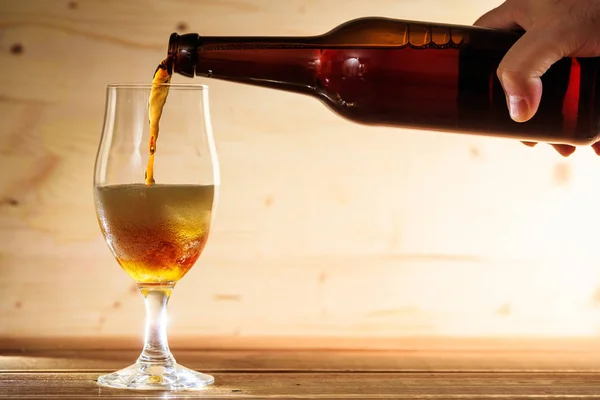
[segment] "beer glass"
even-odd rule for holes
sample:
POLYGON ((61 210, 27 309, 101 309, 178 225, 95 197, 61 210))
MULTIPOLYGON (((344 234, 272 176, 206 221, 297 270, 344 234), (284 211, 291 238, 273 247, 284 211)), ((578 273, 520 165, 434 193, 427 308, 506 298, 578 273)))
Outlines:
POLYGON ((94 198, 99 225, 110 250, 123 270, 135 281, 144 299, 146 311, 145 342, 140 356, 134 364, 118 371, 99 377, 98 382, 101 386, 131 389, 184 390, 201 388, 214 382, 214 377, 178 365, 171 352, 167 340, 167 303, 176 284, 194 265, 205 247, 212 222, 219 181, 219 167, 210 118, 207 86, 198 84, 147 84, 119 84, 108 86, 103 131, 96 158, 94 182, 94 198), (152 88, 169 91, 159 124, 159 134, 154 147, 154 184, 146 184, 145 177, 150 152, 149 131, 149 99, 152 88))

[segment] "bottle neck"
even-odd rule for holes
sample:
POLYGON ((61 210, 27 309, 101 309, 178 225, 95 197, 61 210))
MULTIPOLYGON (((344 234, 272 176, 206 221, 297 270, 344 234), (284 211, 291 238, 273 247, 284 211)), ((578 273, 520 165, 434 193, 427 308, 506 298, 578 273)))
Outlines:
POLYGON ((194 34, 180 35, 172 34, 169 46, 169 53, 173 58, 173 72, 189 77, 198 76, 249 84, 300 93, 309 93, 314 92, 319 64, 320 47, 315 41, 315 37, 204 37, 194 34))

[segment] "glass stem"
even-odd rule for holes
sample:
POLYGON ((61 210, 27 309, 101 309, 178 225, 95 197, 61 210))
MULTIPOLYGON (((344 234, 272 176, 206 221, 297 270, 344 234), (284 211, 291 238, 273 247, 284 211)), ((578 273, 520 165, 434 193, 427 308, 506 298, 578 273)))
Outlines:
POLYGON ((175 363, 175 360, 170 351, 167 336, 167 325, 168 321, 167 306, 173 288, 172 286, 150 287, 140 285, 140 290, 144 297, 146 312, 145 341, 144 348, 137 362, 154 365, 162 365, 175 363))

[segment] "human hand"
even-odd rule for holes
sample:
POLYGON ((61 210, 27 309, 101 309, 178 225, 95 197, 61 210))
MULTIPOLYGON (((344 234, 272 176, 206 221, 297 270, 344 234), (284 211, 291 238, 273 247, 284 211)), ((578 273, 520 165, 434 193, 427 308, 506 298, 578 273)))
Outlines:
MULTIPOLYGON (((600 56, 600 0, 506 0, 503 4, 480 17, 474 24, 484 27, 509 30, 520 29, 526 31, 507 53, 498 67, 497 74, 507 97, 507 103, 511 118, 517 122, 526 122, 534 116, 539 106, 542 93, 542 83, 540 77, 556 62, 565 57, 591 57, 600 56)), ((575 147, 562 144, 551 145, 563 156, 568 156, 575 151, 575 147)), ((596 154, 600 155, 600 142, 592 145, 596 154)), ((535 142, 523 142, 530 147, 535 146, 535 142)))

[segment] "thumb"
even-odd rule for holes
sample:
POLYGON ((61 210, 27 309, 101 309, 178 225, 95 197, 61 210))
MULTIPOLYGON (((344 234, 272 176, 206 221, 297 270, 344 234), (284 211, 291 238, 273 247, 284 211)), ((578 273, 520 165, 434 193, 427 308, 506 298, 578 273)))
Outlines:
POLYGON ((532 118, 538 109, 542 93, 542 83, 540 77, 556 62, 566 54, 564 37, 560 37, 550 29, 542 31, 533 29, 525 33, 511 48, 506 54, 498 67, 497 74, 506 95, 508 108, 512 119, 517 122, 525 122, 532 118))

